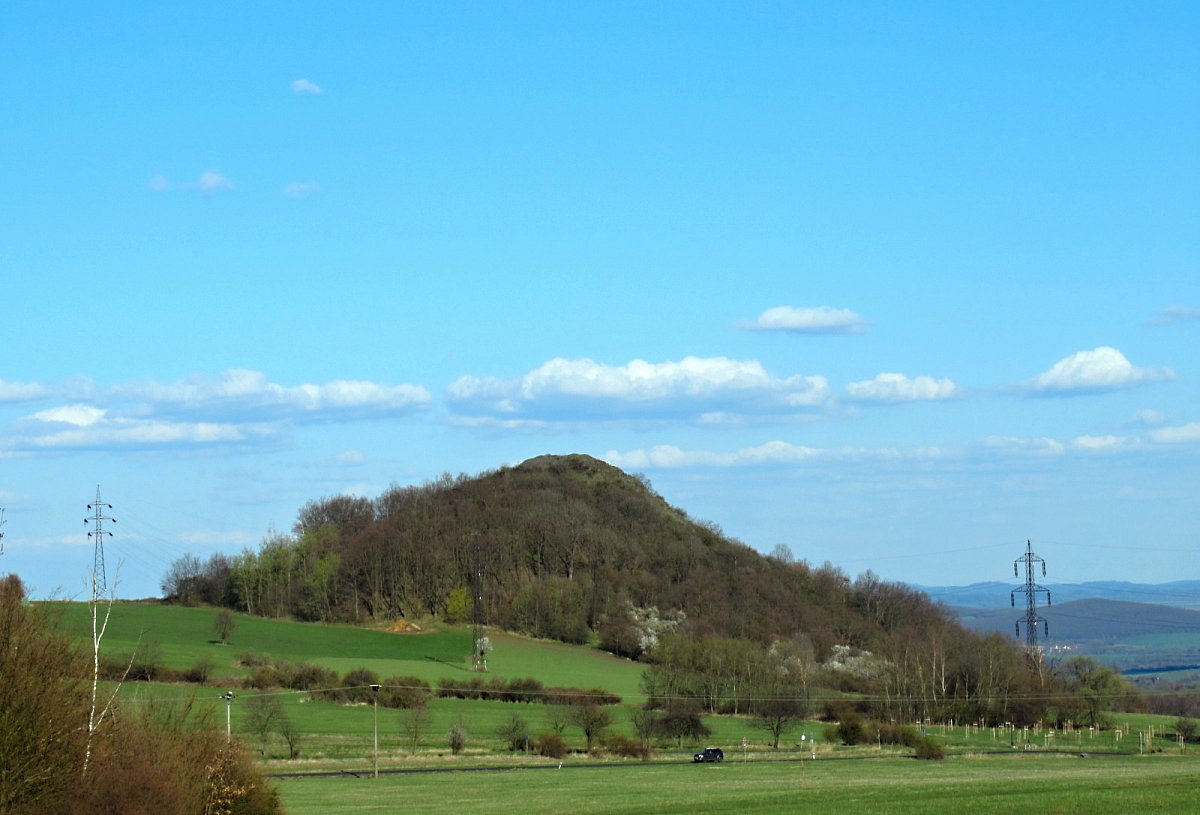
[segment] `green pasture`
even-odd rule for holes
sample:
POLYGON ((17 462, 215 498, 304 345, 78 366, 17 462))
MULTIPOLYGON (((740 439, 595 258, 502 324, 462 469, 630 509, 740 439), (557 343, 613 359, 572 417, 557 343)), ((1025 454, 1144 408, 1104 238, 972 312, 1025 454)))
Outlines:
POLYGON ((1019 813, 1195 812, 1200 763, 1194 756, 1090 757, 1031 754, 926 762, 897 758, 773 762, 728 760, 718 765, 610 763, 603 766, 420 773, 379 777, 289 778, 275 781, 290 815, 325 813, 444 812, 529 813, 581 812, 635 814, 752 812, 844 815, 849 812, 944 813, 948 812, 1019 813))
MULTIPOLYGON (((235 614, 237 625, 227 645, 218 644, 213 628, 216 609, 205 607, 184 607, 144 603, 116 603, 101 647, 109 654, 132 653, 140 644, 157 649, 165 666, 183 670, 204 657, 212 661, 214 683, 226 676, 241 677, 249 672, 233 663, 248 650, 293 663, 307 662, 336 670, 340 675, 362 666, 374 671, 381 677, 414 676, 433 684, 446 677, 470 678, 471 630, 464 626, 443 626, 418 633, 395 633, 379 629, 270 619, 235 614)), ((606 689, 633 703, 643 699, 639 686, 642 666, 597 650, 488 631, 494 649, 488 658, 488 675, 506 678, 533 677, 546 685, 606 689)), ((91 625, 87 603, 46 603, 60 616, 63 627, 82 640, 90 643, 91 625)))

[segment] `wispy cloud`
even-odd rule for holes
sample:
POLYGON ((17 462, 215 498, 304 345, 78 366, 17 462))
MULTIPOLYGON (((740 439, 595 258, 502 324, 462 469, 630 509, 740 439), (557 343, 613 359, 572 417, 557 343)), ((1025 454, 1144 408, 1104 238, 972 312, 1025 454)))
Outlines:
POLYGON ((1176 444, 1200 442, 1200 422, 1193 422, 1184 425, 1159 428, 1150 432, 1151 441, 1162 444, 1176 444))
POLYGON ((269 435, 272 431, 266 427, 256 428, 208 422, 176 422, 126 417, 109 417, 108 411, 99 411, 100 415, 85 419, 51 411, 45 411, 31 418, 57 427, 31 433, 18 441, 18 447, 29 449, 98 449, 121 447, 162 447, 186 445, 206 445, 244 441, 253 436, 269 435))
POLYGON ((301 182, 294 182, 285 186, 282 191, 284 196, 293 199, 299 199, 304 198, 311 194, 321 192, 322 188, 320 184, 301 182))
POLYGON ((1200 321, 1200 306, 1193 307, 1179 306, 1172 306, 1163 309, 1148 321, 1152 325, 1167 325, 1186 322, 1200 321))
POLYGON ((754 320, 741 326, 749 330, 764 331, 777 331, 804 334, 847 334, 862 333, 866 327, 866 323, 854 310, 830 308, 826 306, 808 307, 776 306, 765 310, 754 320))
POLYGON ((1117 349, 1110 347, 1100 347, 1087 351, 1082 351, 1062 359, 1032 381, 1030 387, 1033 392, 1047 394, 1060 394, 1116 390, 1173 378, 1173 372, 1167 368, 1153 369, 1136 367, 1117 349))
POLYGON ((206 195, 210 195, 222 190, 226 190, 234 188, 232 182, 219 171, 211 170, 207 170, 202 172, 195 185, 206 195))
POLYGON ((294 93, 300 95, 322 95, 323 91, 321 87, 309 79, 301 78, 294 80, 291 84, 291 88, 294 93))
POLYGON ((43 398, 50 393, 50 389, 44 385, 36 383, 13 382, 0 379, 0 402, 26 402, 43 398))
POLYGON ((880 373, 872 380, 851 383, 845 387, 847 396, 851 401, 893 403, 915 401, 934 401, 951 399, 961 395, 961 389, 951 380, 947 378, 938 379, 928 376, 919 376, 910 379, 902 373, 880 373))
POLYGON ((695 418, 716 413, 787 413, 820 407, 829 400, 829 388, 824 376, 771 377, 758 361, 688 357, 681 360, 657 363, 635 360, 620 366, 605 365, 589 359, 553 359, 515 380, 464 376, 453 382, 448 391, 449 403, 462 414, 487 414, 500 418, 695 418))
POLYGON ((212 195, 223 190, 230 190, 234 188, 233 183, 220 171, 208 169, 202 172, 194 182, 172 183, 166 175, 160 173, 152 176, 147 184, 148 189, 155 192, 166 192, 174 190, 199 190, 206 195, 212 195))
POLYGON ((231 369, 216 377, 199 376, 167 383, 149 380, 118 385, 109 390, 112 397, 127 401, 141 402, 161 409, 204 410, 223 410, 263 415, 296 414, 322 415, 327 418, 336 413, 361 411, 382 412, 421 409, 432 404, 432 397, 425 387, 408 384, 392 385, 360 380, 335 380, 328 383, 287 386, 272 382, 261 372, 244 369, 231 369))
POLYGON ((817 448, 774 439, 761 445, 729 451, 686 450, 673 445, 659 445, 622 452, 611 449, 603 455, 604 460, 616 466, 628 469, 734 468, 746 467, 802 465, 818 462, 868 460, 883 460, 892 461, 904 459, 925 461, 944 458, 953 455, 937 448, 923 448, 904 452, 891 448, 868 449, 862 448, 817 448))

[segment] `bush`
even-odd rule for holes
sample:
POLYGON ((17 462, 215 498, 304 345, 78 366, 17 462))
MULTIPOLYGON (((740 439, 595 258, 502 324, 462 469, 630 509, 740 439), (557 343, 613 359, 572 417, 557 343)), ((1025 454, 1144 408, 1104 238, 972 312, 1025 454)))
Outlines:
POLYGON ((531 747, 536 754, 552 758, 561 758, 565 756, 567 751, 565 739, 560 735, 555 733, 546 733, 539 736, 531 743, 531 747))
POLYGON ((431 694, 430 684, 416 677, 408 676, 396 676, 384 680, 379 695, 379 704, 384 707, 404 709, 426 705, 431 694))
POLYGON ((260 653, 251 648, 240 652, 235 659, 234 664, 242 667, 251 668, 261 667, 271 664, 272 660, 270 654, 264 653, 260 653))
POLYGON ((514 713, 496 728, 496 734, 507 746, 510 751, 525 750, 528 731, 528 726, 524 719, 514 713))
POLYGON ((449 733, 448 742, 453 755, 458 755, 466 747, 468 739, 468 734, 463 724, 460 722, 452 726, 449 733))
POLYGON ((610 753, 616 756, 646 760, 650 759, 650 750, 638 741, 618 734, 613 734, 606 737, 603 743, 605 749, 610 753))
POLYGON ((214 661, 210 658, 205 656, 199 658, 192 666, 181 673, 182 680, 188 682, 198 684, 205 684, 208 680, 214 666, 214 661))
POLYGON ((837 726, 837 735, 844 745, 854 745, 867 743, 871 740, 864 727, 862 720, 857 713, 849 712, 844 713, 837 726))
POLYGON ((915 746, 917 759, 926 760, 940 760, 945 758, 945 751, 943 745, 937 740, 927 736, 921 736, 917 738, 915 746))

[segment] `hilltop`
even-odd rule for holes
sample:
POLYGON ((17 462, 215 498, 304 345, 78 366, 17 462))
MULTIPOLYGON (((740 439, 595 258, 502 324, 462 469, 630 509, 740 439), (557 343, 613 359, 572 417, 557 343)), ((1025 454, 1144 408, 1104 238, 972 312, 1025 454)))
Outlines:
POLYGON ((201 600, 261 615, 315 620, 361 622, 429 615, 452 621, 470 620, 478 574, 484 621, 499 628, 578 644, 597 638, 612 651, 637 657, 649 625, 674 623, 695 636, 717 635, 766 643, 805 632, 821 657, 834 645, 876 648, 899 626, 947 625, 948 614, 915 589, 865 574, 853 581, 833 565, 814 566, 765 556, 667 503, 644 479, 585 455, 543 456, 473 477, 448 477, 418 487, 393 487, 375 499, 337 495, 312 501, 300 509, 292 535, 269 538, 258 552, 214 560, 174 575, 167 582, 171 598, 184 603, 201 600))

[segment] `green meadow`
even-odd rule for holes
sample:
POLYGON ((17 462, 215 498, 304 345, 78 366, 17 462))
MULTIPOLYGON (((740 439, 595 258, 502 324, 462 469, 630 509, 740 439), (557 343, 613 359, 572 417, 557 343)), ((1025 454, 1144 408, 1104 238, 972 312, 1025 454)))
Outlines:
POLYGON ((300 815, 323 813, 447 812, 536 813, 571 812, 660 815, 671 813, 864 813, 1040 813, 1195 812, 1200 763, 1190 757, 1071 757, 1024 754, 991 758, 953 758, 937 763, 894 758, 776 762, 726 760, 722 765, 658 764, 612 764, 600 767, 413 774, 354 778, 289 778, 276 781, 289 813, 300 815))
MULTIPOLYGON (((367 666, 381 677, 414 676, 434 684, 444 678, 469 678, 470 628, 434 625, 419 633, 263 619, 241 615, 228 645, 218 644, 212 627, 216 610, 121 602, 115 606, 102 647, 109 654, 131 653, 140 644, 157 652, 163 665, 182 670, 205 658, 214 665, 207 685, 127 681, 119 692, 129 701, 144 702, 194 697, 212 712, 214 726, 224 727, 227 711, 232 732, 260 757, 291 813, 441 812, 466 808, 488 812, 559 812, 570 809, 606 813, 907 811, 1027 812, 1192 811, 1200 770, 1195 752, 1182 753, 1172 737, 1170 717, 1116 713, 1113 721, 1126 731, 1022 731, 942 725, 928 726, 927 732, 944 743, 949 757, 943 762, 918 762, 900 746, 843 747, 823 740, 824 722, 808 721, 786 733, 779 750, 769 749, 766 735, 745 717, 706 717, 713 734, 704 741, 725 747, 724 764, 692 766, 689 755, 699 744, 659 744, 650 763, 587 755, 581 731, 569 726, 563 734, 570 752, 561 762, 507 749, 496 730, 517 715, 533 739, 551 729, 550 708, 541 704, 435 698, 428 703, 429 719, 414 744, 398 710, 323 701, 319 693, 242 689, 247 670, 238 661, 247 651, 294 663, 309 662, 343 673, 367 666), (247 711, 253 697, 265 693, 277 697, 299 735, 299 757, 292 758, 277 732, 263 742, 250 726, 247 711), (456 724, 468 732, 467 746, 457 757, 450 752, 447 735, 456 724), (380 779, 371 778, 378 730, 380 779), (219 695, 230 687, 237 694, 228 708, 219 695)), ((621 696, 624 704, 613 706, 612 732, 632 735, 628 708, 641 702, 639 665, 592 649, 488 632, 494 647, 487 677, 533 677, 545 685, 605 689, 621 696)), ((62 625, 86 644, 91 633, 85 604, 54 603, 62 625)))

